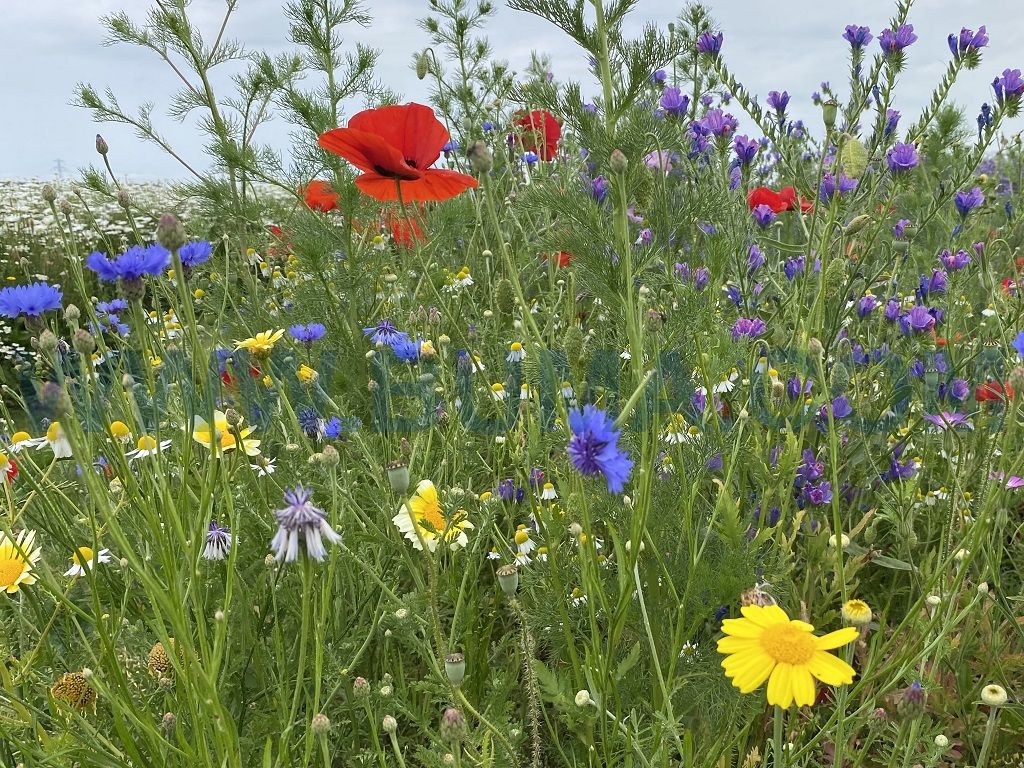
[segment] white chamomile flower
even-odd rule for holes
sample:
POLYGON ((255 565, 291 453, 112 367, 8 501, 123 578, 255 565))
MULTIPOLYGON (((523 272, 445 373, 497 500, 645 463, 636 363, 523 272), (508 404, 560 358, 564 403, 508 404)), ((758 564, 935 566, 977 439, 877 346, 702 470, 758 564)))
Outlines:
POLYGON ((87 571, 91 570, 96 563, 109 563, 112 559, 108 549, 101 549, 97 554, 90 547, 79 547, 72 555, 72 565, 63 575, 67 577, 80 577, 85 575, 87 571))
POLYGON ((142 459, 156 455, 170 447, 173 441, 169 440, 158 441, 152 436, 147 434, 139 437, 137 441, 137 448, 127 453, 126 456, 129 459, 142 459))
POLYGON ((526 356, 525 350, 523 344, 517 341, 510 343, 509 352, 506 358, 507 362, 520 362, 524 360, 526 356))
POLYGON ((540 497, 543 500, 554 500, 558 498, 558 494, 554 486, 551 482, 545 482, 542 488, 542 491, 540 497))

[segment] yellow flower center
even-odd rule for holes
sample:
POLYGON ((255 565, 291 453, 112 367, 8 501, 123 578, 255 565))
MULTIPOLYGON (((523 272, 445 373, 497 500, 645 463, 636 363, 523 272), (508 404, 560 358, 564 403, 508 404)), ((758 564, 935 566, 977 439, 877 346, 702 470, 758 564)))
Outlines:
POLYGON ((62 430, 59 422, 55 421, 49 425, 46 436, 48 441, 53 442, 57 440, 62 434, 62 430))
POLYGON ((80 566, 85 567, 94 559, 94 551, 88 547, 80 547, 75 552, 72 559, 74 563, 80 566))
POLYGON ((0 588, 6 588, 16 583, 23 573, 25 569, 24 563, 15 553, 15 556, 5 560, 0 560, 0 588))
POLYGON ((771 625, 763 631, 760 640, 763 649, 775 662, 796 665, 800 665, 808 663, 816 651, 816 645, 814 635, 799 628, 790 623, 771 625))
POLYGON ((140 451, 150 451, 157 448, 157 441, 152 436, 144 435, 138 439, 137 446, 140 451))
POLYGON ((11 438, 12 445, 16 445, 20 443, 31 439, 31 435, 27 432, 23 431, 17 431, 11 438))
POLYGON ((518 342, 513 342, 510 346, 510 350, 514 352, 520 352, 523 348, 522 344, 518 342))
POLYGON ((515 540, 516 544, 521 545, 526 543, 529 539, 529 535, 527 531, 523 530, 518 530, 515 534, 515 540))

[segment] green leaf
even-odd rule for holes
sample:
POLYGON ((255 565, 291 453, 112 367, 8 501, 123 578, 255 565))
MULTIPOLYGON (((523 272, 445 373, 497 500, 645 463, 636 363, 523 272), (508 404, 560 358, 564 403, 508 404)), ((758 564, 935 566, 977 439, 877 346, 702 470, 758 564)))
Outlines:
POLYGON ((638 662, 640 658, 641 650, 641 645, 638 640, 630 650, 626 657, 619 663, 614 674, 614 680, 622 680, 638 662))

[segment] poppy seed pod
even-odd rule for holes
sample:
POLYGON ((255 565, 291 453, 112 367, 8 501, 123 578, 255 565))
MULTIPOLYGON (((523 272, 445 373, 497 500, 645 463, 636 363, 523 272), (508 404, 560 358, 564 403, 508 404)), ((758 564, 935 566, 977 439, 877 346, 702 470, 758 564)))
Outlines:
POLYGON ((453 685, 458 686, 463 682, 465 676, 466 666, 464 655, 460 653, 453 653, 446 656, 445 661, 445 671, 449 680, 453 685))
POLYGON ((511 597, 515 595, 517 591, 519 583, 519 575, 517 565, 510 563, 501 566, 497 569, 496 574, 500 587, 506 596, 511 597))
POLYGON ((401 459, 390 462, 386 467, 386 471, 391 488, 397 494, 402 495, 406 493, 410 484, 408 465, 401 459))

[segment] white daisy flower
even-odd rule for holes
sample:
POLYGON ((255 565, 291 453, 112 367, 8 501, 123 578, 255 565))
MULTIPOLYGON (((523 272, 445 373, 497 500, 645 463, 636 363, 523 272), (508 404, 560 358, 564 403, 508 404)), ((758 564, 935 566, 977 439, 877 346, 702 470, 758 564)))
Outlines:
POLYGON ((91 570, 96 563, 108 563, 112 560, 108 549, 102 549, 96 554, 90 547, 81 547, 76 550, 72 556, 72 565, 63 575, 67 577, 80 577, 85 575, 87 571, 91 570))

